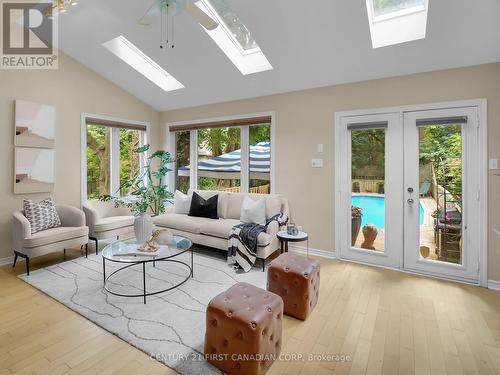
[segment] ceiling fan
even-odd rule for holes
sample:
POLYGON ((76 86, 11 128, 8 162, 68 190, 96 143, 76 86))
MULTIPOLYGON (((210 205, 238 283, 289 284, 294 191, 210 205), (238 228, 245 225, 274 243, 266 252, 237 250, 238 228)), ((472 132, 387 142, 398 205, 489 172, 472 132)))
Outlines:
POLYGON ((157 19, 161 17, 164 12, 169 16, 174 16, 185 12, 191 16, 195 21, 199 23, 208 30, 213 30, 219 26, 217 22, 203 11, 190 0, 154 0, 154 2, 139 21, 139 25, 150 25, 157 19))

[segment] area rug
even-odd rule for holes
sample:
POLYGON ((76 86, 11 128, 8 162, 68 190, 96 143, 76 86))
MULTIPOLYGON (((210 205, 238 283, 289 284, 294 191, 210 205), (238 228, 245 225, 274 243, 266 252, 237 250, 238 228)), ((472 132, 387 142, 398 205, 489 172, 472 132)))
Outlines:
MULTIPOLYGON (((102 255, 89 255, 89 259, 83 257, 31 272, 30 276, 20 275, 20 278, 98 325, 148 354, 154 359, 183 374, 221 374, 218 370, 202 359, 205 330, 205 314, 207 305, 212 298, 238 282, 246 282, 265 288, 267 275, 256 267, 248 273, 238 273, 224 261, 223 253, 214 252, 210 253, 195 251, 194 277, 178 288, 168 292, 148 297, 147 304, 143 304, 143 298, 127 298, 114 296, 103 289, 102 255)), ((186 268, 172 263, 157 262, 154 269, 150 263, 146 266, 148 291, 164 289, 184 279, 189 272, 186 268)), ((142 266, 136 265, 114 275, 108 286, 121 293, 142 293, 142 266)), ((106 270, 107 276, 117 267, 106 261, 106 270)), ((190 254, 183 254, 180 259, 190 263, 190 254)))

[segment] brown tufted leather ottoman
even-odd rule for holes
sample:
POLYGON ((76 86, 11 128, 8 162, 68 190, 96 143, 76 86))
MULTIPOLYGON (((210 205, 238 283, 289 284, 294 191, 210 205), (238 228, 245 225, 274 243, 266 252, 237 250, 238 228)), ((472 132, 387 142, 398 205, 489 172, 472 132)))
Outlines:
POLYGON ((284 253, 271 262, 268 268, 267 285, 268 290, 281 296, 284 302, 284 313, 303 320, 307 318, 314 308, 318 300, 319 294, 320 272, 320 265, 318 261, 307 257, 291 253, 284 253))
POLYGON ((206 320, 205 353, 206 360, 228 374, 244 375, 249 374, 264 374, 278 356, 281 350, 282 336, 283 301, 275 294, 246 283, 238 283, 212 299, 207 308, 206 320))

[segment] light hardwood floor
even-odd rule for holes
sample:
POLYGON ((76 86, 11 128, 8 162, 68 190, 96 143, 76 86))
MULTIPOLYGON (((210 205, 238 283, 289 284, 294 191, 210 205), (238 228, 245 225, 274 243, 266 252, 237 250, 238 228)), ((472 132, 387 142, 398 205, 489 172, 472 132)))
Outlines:
MULTIPOLYGON (((284 321, 283 354, 304 356, 294 361, 275 362, 268 374, 500 374, 500 292, 350 263, 321 259, 321 284, 319 304, 309 319, 303 322, 287 317, 284 321), (306 361, 309 353, 317 355, 344 354, 350 359, 344 362, 326 361, 306 361)), ((149 359, 147 355, 129 345, 18 279, 15 274, 25 271, 22 261, 14 271, 11 266, 0 267, 0 374, 171 374, 175 372, 149 359)), ((62 260, 62 253, 33 260, 33 270, 62 260)), ((68 258, 81 256, 78 251, 68 252, 68 258)))

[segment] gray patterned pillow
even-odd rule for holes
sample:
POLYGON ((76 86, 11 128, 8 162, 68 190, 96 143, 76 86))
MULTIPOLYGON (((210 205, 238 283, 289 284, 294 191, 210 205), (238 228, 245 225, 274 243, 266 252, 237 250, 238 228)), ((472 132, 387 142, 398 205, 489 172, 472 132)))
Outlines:
POLYGON ((52 199, 50 197, 39 202, 35 202, 29 199, 23 199, 23 208, 25 217, 27 218, 31 225, 31 233, 33 234, 45 230, 61 226, 61 222, 52 199))

